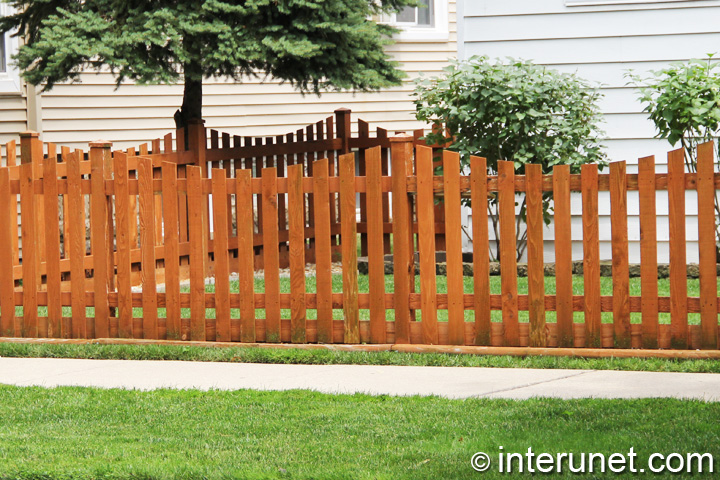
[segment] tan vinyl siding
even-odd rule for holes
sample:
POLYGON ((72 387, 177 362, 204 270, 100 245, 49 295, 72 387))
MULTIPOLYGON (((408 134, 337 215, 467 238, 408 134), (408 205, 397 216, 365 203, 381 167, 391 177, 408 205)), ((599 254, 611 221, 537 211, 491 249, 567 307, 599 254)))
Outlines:
MULTIPOLYGON (((448 63, 448 59, 457 56, 456 6, 454 0, 449 1, 449 36, 447 40, 419 41, 401 41, 388 48, 388 52, 398 61, 408 77, 403 85, 375 93, 324 93, 321 97, 297 94, 290 85, 271 80, 263 84, 260 79, 249 79, 241 84, 215 79, 207 80, 204 90, 204 114, 207 126, 235 134, 250 135, 275 135, 289 132, 320 120, 329 115, 337 108, 344 107, 352 109, 354 118, 360 117, 378 126, 392 130, 409 130, 421 126, 413 117, 414 108, 411 97, 412 81, 420 72, 436 76, 448 63)), ((82 75, 82 83, 58 85, 50 92, 43 94, 43 140, 78 147, 100 138, 115 142, 117 147, 131 146, 163 135, 174 128, 172 116, 182 102, 182 87, 167 85, 140 86, 129 84, 116 89, 113 77, 107 73, 82 75)))
MULTIPOLYGON (((27 129, 27 117, 26 100, 23 96, 17 95, 0 95, 0 144, 4 144, 13 139, 18 140, 18 133, 27 129)), ((3 148, 3 156, 4 154, 4 146, 3 148)))

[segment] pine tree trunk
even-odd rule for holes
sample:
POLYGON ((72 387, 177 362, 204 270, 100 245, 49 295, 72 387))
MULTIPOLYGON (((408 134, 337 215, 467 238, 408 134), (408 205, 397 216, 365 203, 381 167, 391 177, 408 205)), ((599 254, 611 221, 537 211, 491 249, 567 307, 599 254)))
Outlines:
POLYGON ((202 76, 198 79, 188 78, 186 74, 184 86, 183 102, 180 110, 175 113, 175 118, 176 128, 186 128, 190 120, 202 119, 202 103, 203 87, 202 76))

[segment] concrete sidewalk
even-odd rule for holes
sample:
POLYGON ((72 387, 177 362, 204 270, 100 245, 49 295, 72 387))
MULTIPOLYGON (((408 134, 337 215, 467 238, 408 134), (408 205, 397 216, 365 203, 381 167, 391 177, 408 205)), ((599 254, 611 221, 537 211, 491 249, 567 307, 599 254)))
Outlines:
POLYGON ((0 383, 21 386, 79 386, 149 390, 159 388, 236 390, 241 389, 274 390, 307 389, 327 393, 358 393, 401 395, 436 395, 451 398, 477 397, 523 399, 532 397, 577 398, 639 398, 662 397, 689 398, 720 402, 720 374, 708 374, 612 371, 437 367, 343 365, 290 365, 156 361, 55 359, 39 358, 0 358, 0 383))

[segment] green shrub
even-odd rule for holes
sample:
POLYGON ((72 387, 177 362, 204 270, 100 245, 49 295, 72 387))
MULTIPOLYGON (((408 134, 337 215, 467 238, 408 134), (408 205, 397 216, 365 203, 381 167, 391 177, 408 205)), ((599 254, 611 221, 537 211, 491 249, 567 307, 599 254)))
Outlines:
MULTIPOLYGON (((645 106, 644 110, 656 126, 658 138, 667 139, 673 147, 679 143, 684 152, 685 161, 688 171, 697 172, 697 147, 700 143, 715 140, 716 144, 720 133, 720 63, 712 61, 713 55, 708 55, 707 61, 691 60, 686 63, 679 62, 657 71, 649 71, 650 75, 645 78, 628 72, 627 76, 640 92, 639 99, 645 106)), ((715 207, 717 216, 720 216, 720 204, 715 194, 715 207)), ((720 245, 720 224, 716 224, 716 237, 720 245)))
MULTIPOLYGON (((449 148, 460 153, 463 166, 468 166, 470 155, 485 156, 490 174, 497 174, 497 160, 513 160, 517 174, 524 174, 524 165, 530 163, 542 164, 543 173, 551 173, 553 165, 570 164, 572 173, 579 173, 580 165, 593 162, 604 165, 605 157, 600 142, 601 131, 598 126, 602 118, 597 103, 601 96, 588 82, 573 74, 566 74, 526 61, 510 59, 506 64, 500 61, 492 62, 485 56, 475 56, 464 62, 453 62, 439 78, 418 80, 415 92, 416 118, 427 123, 443 125, 445 129, 428 134, 426 138, 431 143, 451 143, 449 148)), ((523 222, 518 222, 517 258, 521 258, 526 247, 526 232, 523 222)), ((497 196, 489 199, 488 211, 498 239, 498 219, 497 196)), ((545 220, 549 223, 551 194, 546 194, 544 200, 545 220)), ((525 200, 520 202, 520 220, 525 220, 525 200)), ((489 255, 498 259, 498 244, 495 252, 489 255)))

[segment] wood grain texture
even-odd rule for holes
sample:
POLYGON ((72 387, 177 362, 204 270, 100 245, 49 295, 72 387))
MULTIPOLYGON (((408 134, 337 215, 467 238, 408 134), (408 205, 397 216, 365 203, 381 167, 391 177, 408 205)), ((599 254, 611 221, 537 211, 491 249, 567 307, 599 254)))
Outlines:
POLYGON ((57 174, 57 160, 54 146, 50 145, 48 155, 43 164, 43 194, 45 222, 44 226, 45 232, 46 283, 48 296, 47 317, 47 336, 51 338, 69 338, 70 334, 69 329, 63 328, 62 321, 60 258, 60 234, 57 174))
POLYGON ((72 152, 67 158, 68 205, 69 239, 69 249, 71 290, 72 322, 71 329, 73 338, 88 338, 85 298, 85 275, 84 262, 86 253, 85 202, 81 190, 80 160, 82 156, 79 152, 72 152))
POLYGON ((313 168, 314 212, 316 260, 316 289, 318 297, 317 312, 318 343, 333 343, 332 328, 333 309, 332 304, 331 241, 331 206, 328 200, 330 196, 328 184, 329 167, 327 158, 315 161, 313 168))
MULTIPOLYGON (((11 240, 12 240, 13 257, 12 262, 13 265, 19 265, 19 243, 20 233, 19 235, 20 226, 18 222, 18 216, 16 215, 12 218, 13 223, 11 240)), ((14 139, 6 144, 6 164, 8 167, 17 165, 17 159, 16 154, 17 144, 14 139)), ((16 194, 11 194, 10 199, 13 205, 18 205, 18 198, 16 194)))
MULTIPOLYGON (((16 224, 12 217, 17 217, 17 202, 10 193, 10 177, 8 168, 0 168, 0 265, 13 265, 13 244, 11 238, 14 234, 13 229, 16 224)), ((14 281, 12 275, 0 275, 0 336, 7 337, 15 337, 15 316, 14 281)))
MULTIPOLYGON (((377 147, 367 150, 366 157, 367 195, 366 194, 368 231, 367 235, 368 251, 368 277, 370 297, 370 343, 381 344, 386 342, 386 313, 384 301, 385 291, 384 258, 383 207, 381 149, 377 147)), ((431 272, 434 276, 434 264, 431 272)))
POLYGON ((716 237, 715 222, 717 221, 714 210, 716 193, 714 185, 714 145, 711 141, 698 146, 697 173, 698 177, 697 188, 698 212, 698 246, 699 250, 700 288, 701 346, 705 349, 718 349, 718 322, 716 237))
POLYGON ((287 168, 288 185, 288 202, 289 252, 290 262, 291 343, 306 343, 306 311, 305 298, 306 288, 305 265, 305 197, 302 186, 303 174, 303 165, 294 165, 287 168))
POLYGON ((393 225, 394 294, 396 299, 395 312, 396 343, 410 343, 410 322, 411 314, 409 304, 409 296, 411 291, 412 273, 414 266, 412 255, 412 235, 404 233, 412 230, 411 205, 407 190, 407 177, 412 175, 412 158, 413 152, 412 137, 408 136, 391 137, 392 175, 392 203, 393 225))
POLYGON ((558 344, 561 347, 572 347, 574 342, 573 331, 572 292, 572 249, 571 226, 570 191, 569 178, 570 174, 569 165, 555 165, 553 169, 553 188, 555 267, 556 280, 557 312, 558 344))
POLYGON ((583 275, 585 302, 584 313, 587 343, 589 347, 601 347, 601 318, 600 297, 601 293, 600 280, 598 201, 598 166, 594 164, 584 164, 581 169, 583 248, 583 275))
POLYGON ((203 227, 203 217, 206 212, 204 206, 201 179, 202 172, 200 167, 188 166, 186 171, 187 175, 187 189, 188 221, 190 249, 190 295, 191 299, 190 312, 190 339, 194 341, 205 341, 206 335, 205 320, 206 316, 205 303, 205 287, 204 282, 207 257, 207 239, 203 227))
POLYGON ((471 189, 473 242, 474 294, 475 301, 474 305, 475 319, 475 345, 490 345, 491 322, 489 264, 489 239, 487 209, 488 198, 487 183, 487 163, 485 158, 472 156, 471 160, 471 189))
MULTIPOLYGON (((19 173, 20 179, 21 229, 22 245, 35 245, 37 241, 36 228, 36 197, 33 187, 34 171, 33 162, 37 157, 40 146, 37 138, 22 137, 21 142, 21 164, 19 173)), ((37 249, 29 248, 23 251, 22 267, 23 279, 23 315, 20 321, 19 332, 22 337, 38 337, 38 332, 37 292, 39 287, 38 262, 37 249)))
POLYGON ((688 347, 687 300, 686 251, 685 198, 684 165, 684 156, 683 149, 671 151, 668 155, 668 191, 670 279, 671 324, 672 338, 671 344, 673 348, 683 349, 688 347))
POLYGON ((542 166, 538 164, 529 164, 525 166, 526 179, 527 251, 528 281, 528 305, 530 329, 529 338, 530 347, 545 347, 547 343, 547 335, 544 302, 545 291, 544 282, 543 237, 544 222, 543 217, 542 172, 542 166))
POLYGON ((616 345, 620 348, 627 348, 631 346, 630 330, 629 281, 628 225, 627 218, 627 199, 626 166, 625 162, 611 162, 610 167, 610 194, 611 216, 612 261, 613 295, 613 320, 616 345))
POLYGON ((179 306, 180 282, 179 261, 179 217, 177 183, 177 165, 165 161, 162 166, 162 187, 163 193, 162 197, 164 242, 165 250, 164 254, 165 274, 165 287, 168 305, 166 311, 167 325, 166 336, 167 340, 182 340, 181 315, 181 310, 179 306))
POLYGON ((459 182, 460 176, 460 155, 455 152, 443 151, 443 158, 445 231, 447 272, 448 310, 448 343, 455 345, 464 344, 464 315, 463 298, 464 284, 462 254, 462 228, 460 194, 459 182))
MULTIPOLYGON (((427 147, 417 147, 416 153, 417 169, 417 212, 421 302, 423 343, 432 344, 438 344, 437 310, 436 261, 435 234, 435 196, 432 188, 434 172, 432 149, 427 147)), ((447 278, 448 282, 448 291, 450 291, 451 272, 448 264, 447 278)), ((457 276, 457 271, 452 273, 457 276)))
POLYGON ((211 171, 212 185, 212 205, 214 222, 213 245, 216 305, 215 309, 216 319, 216 341, 231 341, 231 329, 230 288, 229 277, 230 273, 229 258, 229 248, 228 244, 229 238, 227 201, 228 197, 227 191, 226 170, 218 168, 211 171))
POLYGON ((357 242, 356 213, 355 170, 355 161, 353 153, 340 156, 339 169, 341 189, 340 194, 341 220, 341 237, 343 274, 343 306, 345 331, 344 332, 344 343, 360 343, 358 293, 357 242))
POLYGON ((240 323, 240 338, 242 342, 256 342, 255 321, 254 286, 254 262, 253 239, 254 228, 253 207, 253 197, 251 187, 251 172, 248 168, 236 171, 236 193, 238 252, 238 268, 240 323))
POLYGON ((109 291, 107 253, 108 249, 107 226, 107 199, 104 188, 105 168, 104 149, 100 147, 91 147, 90 151, 91 173, 91 187, 90 204, 91 250, 93 257, 93 285, 95 297, 94 311, 95 311, 93 336, 97 338, 104 338, 109 337, 109 308, 107 300, 107 295, 109 291))
POLYGON ((657 348, 658 342, 658 326, 659 316, 658 312, 657 239, 657 227, 655 157, 651 156, 638 159, 638 187, 640 235, 641 282, 642 302, 642 348, 657 348))
POLYGON ((501 249, 500 250, 502 309, 502 314, 504 329, 504 346, 519 346, 517 275, 515 213, 514 162, 508 161, 498 161, 499 216, 501 249))
MULTIPOLYGON (((117 279, 118 311, 118 335, 122 338, 133 338, 133 321, 131 264, 131 229, 130 224, 136 220, 130 217, 130 207, 129 180, 127 166, 127 156, 121 152, 114 152, 115 170, 115 187, 116 231, 117 253, 116 257, 117 279)), ((166 281, 168 276, 166 271, 166 281)))
MULTIPOLYGON (((277 176, 275 168, 262 168, 262 232, 264 240, 263 257, 265 278, 267 342, 276 343, 280 342, 280 311, 279 296, 280 292, 279 279, 278 223, 277 206, 277 176)), ((298 207, 289 204, 288 209, 298 207)))
POLYGON ((155 238, 155 226, 154 197, 152 184, 153 170, 151 161, 145 157, 139 157, 138 163, 139 213, 139 229, 142 255, 141 272, 143 302, 143 339, 158 339, 157 284, 156 277, 155 238))

